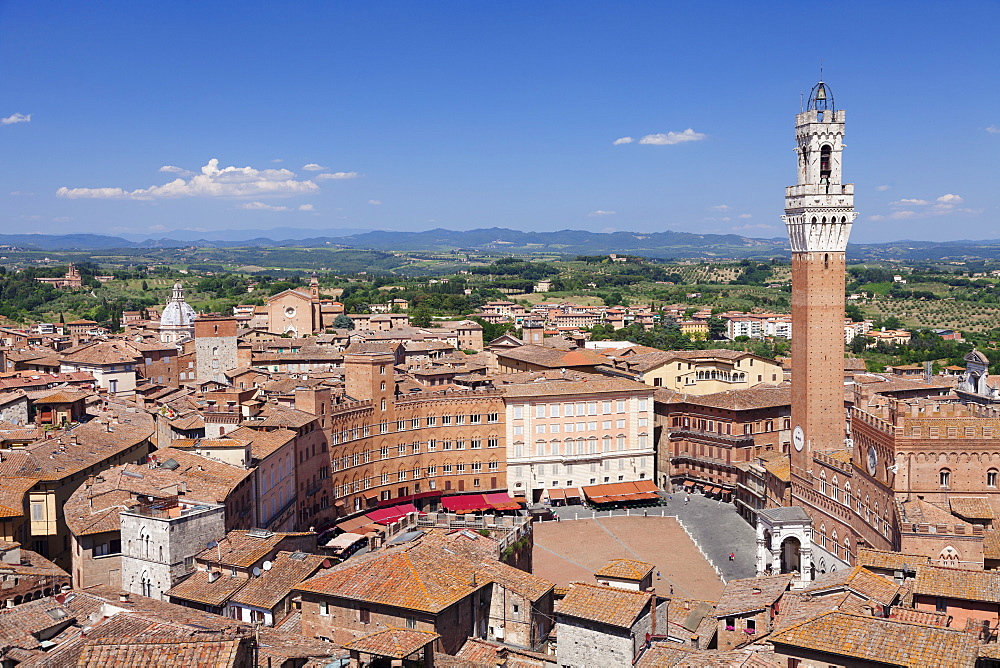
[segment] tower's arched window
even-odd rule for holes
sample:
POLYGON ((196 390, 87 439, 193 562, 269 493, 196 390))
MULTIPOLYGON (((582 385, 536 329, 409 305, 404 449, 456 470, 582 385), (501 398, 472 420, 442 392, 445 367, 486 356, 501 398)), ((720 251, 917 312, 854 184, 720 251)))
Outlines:
POLYGON ((939 473, 939 483, 941 487, 946 488, 950 486, 950 470, 946 468, 942 468, 939 473))
POLYGON ((820 183, 828 183, 831 176, 831 159, 832 149, 830 145, 824 145, 821 147, 820 158, 820 183))
POLYGON ((992 487, 997 487, 998 473, 997 469, 989 469, 986 474, 987 482, 987 486, 992 487))

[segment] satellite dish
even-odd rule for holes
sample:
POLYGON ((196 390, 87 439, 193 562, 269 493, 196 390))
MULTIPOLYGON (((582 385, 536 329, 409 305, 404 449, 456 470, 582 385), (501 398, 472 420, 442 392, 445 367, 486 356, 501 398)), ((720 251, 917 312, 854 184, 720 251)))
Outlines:
POLYGON ((252 569, 252 573, 254 577, 259 577, 262 573, 261 569, 259 567, 255 567, 252 569))
MULTIPOLYGON (((264 561, 262 565, 264 571, 268 571, 272 568, 273 564, 271 561, 264 561)), ((260 569, 256 569, 254 570, 258 570, 260 569)))

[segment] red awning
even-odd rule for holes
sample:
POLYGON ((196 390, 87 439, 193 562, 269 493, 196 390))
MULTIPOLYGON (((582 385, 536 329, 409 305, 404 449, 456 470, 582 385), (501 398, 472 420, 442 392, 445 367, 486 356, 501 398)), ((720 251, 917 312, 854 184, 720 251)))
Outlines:
POLYGON ((564 489, 560 488, 553 488, 548 490, 548 497, 550 501, 559 500, 564 500, 566 497, 564 489))
POLYGON ((380 508, 366 513, 366 516, 373 522, 386 525, 396 521, 412 512, 419 512, 413 504, 407 503, 399 505, 385 508, 380 508))
POLYGON ((580 498, 580 493, 579 489, 575 488, 566 488, 565 491, 565 495, 567 499, 572 498, 580 498))
POLYGON ((516 510, 521 508, 520 504, 515 501, 505 492, 499 492, 497 493, 489 493, 484 495, 486 501, 492 505, 496 510, 516 510))
POLYGON ((492 504, 486 501, 482 494, 474 494, 470 495, 466 495, 442 496, 442 506, 446 509, 460 514, 465 513, 479 511, 493 508, 492 504))

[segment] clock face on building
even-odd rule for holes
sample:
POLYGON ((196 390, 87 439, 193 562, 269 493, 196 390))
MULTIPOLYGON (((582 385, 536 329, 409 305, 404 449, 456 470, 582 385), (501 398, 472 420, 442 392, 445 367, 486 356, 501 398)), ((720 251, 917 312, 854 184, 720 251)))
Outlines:
POLYGON ((802 427, 798 425, 794 428, 792 438, 793 444, 796 450, 801 451, 804 446, 805 439, 804 434, 802 427))
POLYGON ((878 459, 876 451, 874 447, 870 446, 868 450, 867 458, 867 462, 868 470, 871 475, 875 475, 876 470, 878 462, 878 459))

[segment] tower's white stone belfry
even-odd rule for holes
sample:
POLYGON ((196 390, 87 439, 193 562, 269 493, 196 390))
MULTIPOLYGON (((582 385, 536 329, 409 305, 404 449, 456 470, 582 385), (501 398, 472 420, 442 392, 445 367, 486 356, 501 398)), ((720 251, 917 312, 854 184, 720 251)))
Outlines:
POLYGON ((845 252, 852 225, 857 215, 854 211, 854 184, 842 184, 842 155, 844 147, 845 111, 836 109, 831 91, 825 82, 820 82, 812 89, 806 110, 796 115, 797 185, 786 187, 786 205, 783 219, 788 229, 792 252, 845 252))

